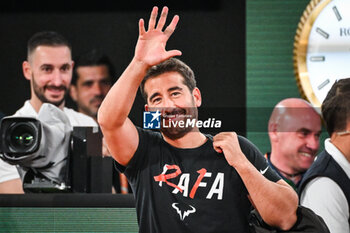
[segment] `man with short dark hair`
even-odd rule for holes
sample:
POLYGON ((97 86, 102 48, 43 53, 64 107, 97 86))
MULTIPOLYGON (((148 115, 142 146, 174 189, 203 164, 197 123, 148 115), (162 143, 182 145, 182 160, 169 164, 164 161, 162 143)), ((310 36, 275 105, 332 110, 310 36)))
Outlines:
MULTIPOLYGON (((37 117, 41 107, 45 103, 53 104, 64 112, 70 122, 71 126, 97 126, 97 124, 92 118, 65 107, 65 96, 68 90, 72 76, 72 71, 74 63, 71 57, 71 45, 61 34, 51 31, 43 31, 35 34, 28 40, 27 49, 27 60, 23 62, 22 67, 25 78, 30 81, 31 94, 31 98, 24 103, 24 106, 17 111, 13 116, 37 117)), ((16 177, 18 190, 23 188, 19 187, 21 183, 15 167, 6 163, 1 160, 1 164, 7 167, 7 171, 11 170, 11 176, 7 173, 7 177, 16 177)), ((4 175, 1 169, 0 171, 0 181, 4 182, 9 179, 2 179, 4 175)))
MULTIPOLYGON (((70 88, 70 96, 76 103, 78 112, 85 114, 93 118, 97 121, 97 113, 100 106, 115 80, 115 70, 110 58, 99 50, 94 49, 80 55, 75 61, 73 72, 73 76, 70 88)), ((120 174, 113 168, 113 180, 114 188, 113 192, 123 193, 125 194, 129 192, 128 182, 124 174, 120 174)), ((110 154, 104 142, 103 147, 103 155, 109 156, 110 154)))
POLYGON ((186 81, 191 72, 182 73, 182 69, 189 70, 187 65, 172 57, 182 55, 179 50, 165 51, 167 41, 174 31, 180 17, 175 16, 167 28, 163 29, 169 9, 165 6, 157 23, 158 8, 154 7, 151 14, 147 32, 142 18, 139 22, 139 36, 132 61, 104 99, 98 113, 98 120, 110 150, 120 169, 128 178, 134 193, 140 232, 249 232, 248 216, 252 206, 249 200, 252 201, 264 220, 269 224, 285 230, 291 228, 296 221, 297 196, 293 189, 270 168, 262 155, 252 143, 232 132, 224 132, 213 136, 202 134, 196 124, 190 127, 181 127, 179 122, 198 120, 198 108, 202 102, 200 90, 186 81), (171 122, 177 125, 166 129, 162 126, 158 132, 137 128, 128 117, 139 86, 144 78, 149 76, 142 89, 147 100, 145 105, 146 111, 152 111, 154 120, 159 117, 167 124, 171 122))
POLYGON ((16 116, 27 116, 36 117, 43 103, 50 103, 63 110, 69 119, 72 126, 98 126, 92 118, 65 107, 65 96, 68 91, 72 77, 72 72, 74 63, 71 57, 71 45, 61 34, 51 31, 45 31, 34 34, 28 41, 28 48, 27 61, 24 61, 22 67, 25 78, 30 81, 31 87, 31 99, 25 102, 24 106, 15 113, 16 116))
POLYGON ((75 65, 73 71, 73 76, 70 88, 70 95, 76 103, 78 111, 87 115, 97 120, 97 113, 98 109, 102 102, 112 85, 114 81, 115 71, 114 67, 108 56, 102 53, 98 50, 94 49, 86 53, 81 54, 75 61, 75 65))
POLYGON ((325 150, 317 156, 317 159, 307 172, 304 177, 301 183, 299 192, 300 198, 300 203, 304 206, 308 207, 323 218, 332 233, 350 233, 350 220, 349 216, 350 204, 350 77, 336 81, 331 88, 322 104, 322 114, 330 138, 325 140, 325 150))

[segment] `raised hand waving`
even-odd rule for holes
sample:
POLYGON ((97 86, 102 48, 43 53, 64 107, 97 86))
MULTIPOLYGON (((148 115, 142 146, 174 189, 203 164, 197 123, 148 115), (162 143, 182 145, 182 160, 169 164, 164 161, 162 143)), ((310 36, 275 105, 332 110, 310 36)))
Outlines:
POLYGON ((177 15, 174 16, 170 24, 163 30, 167 18, 168 12, 168 8, 166 7, 163 8, 159 19, 156 25, 156 21, 158 13, 158 7, 153 7, 149 21, 148 26, 147 32, 144 25, 144 20, 142 19, 139 20, 139 35, 137 44, 135 50, 135 56, 134 58, 150 66, 158 64, 172 57, 181 55, 181 51, 175 50, 166 51, 165 47, 168 40, 174 31, 179 20, 179 16, 177 15))

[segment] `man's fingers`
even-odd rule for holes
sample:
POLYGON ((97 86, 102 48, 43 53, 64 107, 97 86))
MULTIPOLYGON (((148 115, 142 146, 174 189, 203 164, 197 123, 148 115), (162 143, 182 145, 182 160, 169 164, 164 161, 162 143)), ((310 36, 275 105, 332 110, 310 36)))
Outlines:
POLYGON ((214 150, 218 153, 223 153, 222 149, 219 147, 214 147, 214 150))
POLYGON ((222 153, 223 149, 227 148, 231 145, 234 144, 232 145, 236 144, 235 141, 237 141, 237 136, 235 132, 221 132, 213 137, 213 146, 216 151, 218 151, 217 148, 220 148, 218 149, 222 151, 218 153, 222 153))
POLYGON ((183 53, 179 50, 171 50, 167 52, 167 59, 168 59, 175 56, 181 56, 182 54, 183 53))
POLYGON ((149 32, 149 30, 153 30, 155 28, 156 20, 158 12, 158 7, 154 6, 156 7, 153 7, 149 21, 148 30, 149 32))
POLYGON ((223 151, 219 142, 214 141, 213 143, 213 147, 216 152, 219 153, 223 153, 223 151))
POLYGON ((236 137, 237 139, 237 134, 234 132, 223 132, 216 134, 213 138, 214 142, 216 140, 225 140, 229 138, 230 138, 231 141, 233 139, 234 141, 236 137))
POLYGON ((163 9, 156 28, 158 30, 162 30, 165 24, 167 17, 168 13, 168 9, 167 7, 163 7, 163 9))
POLYGON ((213 141, 216 142, 223 141, 227 139, 227 137, 226 132, 222 132, 218 134, 213 137, 213 141))
POLYGON ((144 24, 144 20, 141 18, 139 21, 139 34, 140 36, 144 34, 146 32, 145 29, 144 24))
POLYGON ((171 36, 174 31, 179 20, 179 16, 177 15, 175 15, 172 20, 168 27, 165 29, 164 34, 165 34, 169 37, 171 36))

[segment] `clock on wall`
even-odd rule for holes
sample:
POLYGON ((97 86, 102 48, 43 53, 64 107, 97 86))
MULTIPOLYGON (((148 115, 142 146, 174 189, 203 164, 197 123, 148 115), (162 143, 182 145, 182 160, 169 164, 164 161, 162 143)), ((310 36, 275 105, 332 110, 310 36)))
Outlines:
POLYGON ((293 55, 294 65, 294 69, 298 86, 302 96, 312 103, 316 107, 320 107, 329 90, 334 82, 339 79, 350 77, 350 0, 312 0, 306 8, 300 20, 295 37, 293 55))

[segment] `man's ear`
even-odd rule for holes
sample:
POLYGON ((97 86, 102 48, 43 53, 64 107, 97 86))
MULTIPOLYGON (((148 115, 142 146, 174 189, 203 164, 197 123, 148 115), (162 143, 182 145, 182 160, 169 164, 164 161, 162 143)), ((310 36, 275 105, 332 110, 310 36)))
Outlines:
POLYGON ((149 110, 149 108, 147 104, 145 104, 144 107, 146 112, 150 111, 149 110))
POLYGON ((200 107, 202 102, 201 93, 200 91, 196 86, 192 92, 192 96, 193 95, 195 101, 196 107, 200 107))
POLYGON ((70 85, 69 92, 72 99, 76 102, 77 100, 77 93, 76 86, 74 85, 70 85))
POLYGON ((278 124, 276 123, 269 123, 268 128, 268 133, 271 141, 278 141, 278 124))
POLYGON ((30 63, 28 61, 24 61, 22 64, 22 69, 24 77, 28 80, 31 80, 32 76, 32 71, 30 63))

